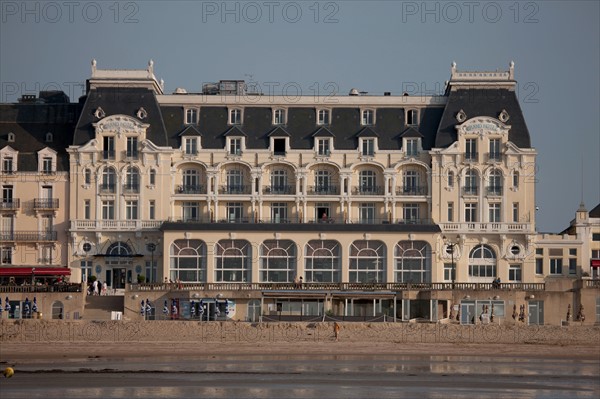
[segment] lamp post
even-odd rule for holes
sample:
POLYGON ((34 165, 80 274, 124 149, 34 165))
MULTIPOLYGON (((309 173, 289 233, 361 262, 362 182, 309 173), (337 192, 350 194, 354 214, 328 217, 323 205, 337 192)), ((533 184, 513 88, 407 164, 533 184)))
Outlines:
MULTIPOLYGON (((452 267, 451 271, 452 275, 451 276, 452 284, 452 288, 454 291, 455 285, 455 268, 454 255, 456 243, 449 241, 446 245, 446 253, 451 255, 451 263, 452 267)), ((446 237, 444 235, 443 237, 444 241, 446 241, 446 237)))
POLYGON ((148 277, 148 282, 151 282, 152 278, 151 277, 153 272, 154 266, 154 253, 156 249, 156 244, 151 242, 147 244, 147 248, 151 253, 151 263, 149 271, 150 271, 150 276, 146 276, 148 277))

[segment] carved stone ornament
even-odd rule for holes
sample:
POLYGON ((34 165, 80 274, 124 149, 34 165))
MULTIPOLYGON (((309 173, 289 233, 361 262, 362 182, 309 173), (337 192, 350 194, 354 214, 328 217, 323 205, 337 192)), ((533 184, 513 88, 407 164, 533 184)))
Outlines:
POLYGON ((465 121, 467 118, 467 116, 465 112, 462 109, 457 113, 456 117, 457 121, 461 123, 465 121))
POLYGON ((123 115, 114 115, 93 124, 96 130, 96 134, 109 133, 116 133, 119 137, 123 134, 129 134, 140 135, 145 134, 146 130, 150 125, 142 123, 133 118, 123 115))
POLYGON ((136 117, 137 115, 138 119, 145 119, 147 116, 148 115, 146 110, 142 107, 136 112, 136 117))
POLYGON ((463 124, 455 126, 458 132, 459 136, 470 135, 475 135, 483 136, 488 134, 501 135, 507 137, 510 130, 510 126, 503 123, 499 120, 494 118, 485 116, 486 117, 474 117, 464 122, 463 124))
POLYGON ((503 109, 500 114, 499 113, 498 119, 504 123, 508 121, 510 117, 507 111, 503 109))
POLYGON ((101 119, 105 117, 105 113, 103 109, 100 107, 99 107, 94 111, 94 115, 97 119, 101 119))

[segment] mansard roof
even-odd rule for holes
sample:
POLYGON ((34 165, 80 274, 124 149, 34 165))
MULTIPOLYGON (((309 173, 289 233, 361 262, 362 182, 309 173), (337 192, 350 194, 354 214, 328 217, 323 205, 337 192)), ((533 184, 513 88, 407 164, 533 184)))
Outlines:
MULTIPOLYGON (((143 107, 148 115, 141 122, 150 125, 146 132, 146 138, 159 146, 169 146, 161 111, 154 93, 147 88, 108 87, 92 88, 88 93, 78 122, 76 127, 72 145, 82 145, 95 138, 95 128, 91 125, 101 119, 94 115, 97 108, 102 108, 106 116, 121 114, 137 118, 137 111, 143 107)), ((177 133, 181 132, 180 128, 177 133)))
POLYGON ((357 133, 356 137, 379 137, 379 136, 374 130, 369 127, 365 127, 357 133))
POLYGON ((457 113, 462 109, 467 116, 467 120, 476 116, 486 116, 497 118, 504 109, 510 117, 506 123, 510 128, 508 140, 520 148, 531 148, 530 136, 515 91, 507 89, 480 89, 470 88, 468 89, 459 89, 451 91, 435 138, 435 148, 446 148, 457 140, 457 132, 455 126, 459 123, 456 118, 457 113))
POLYGON ((405 130, 404 130, 400 136, 402 138, 422 138, 425 136, 418 131, 418 130, 411 126, 405 130))
POLYGON ((66 149, 71 143, 75 126, 80 108, 79 104, 69 103, 15 103, 13 104, 0 104, 0 149, 9 146, 18 151, 17 170, 22 171, 38 171, 38 151, 47 147, 57 152, 57 171, 69 171, 69 161, 66 149), (8 142, 8 133, 15 133, 15 142, 8 142), (52 141, 46 142, 46 133, 52 133, 52 141))
POLYGON ((202 134, 195 126, 191 125, 186 127, 185 127, 183 131, 180 133, 179 134, 180 137, 187 136, 185 137, 194 136, 202 136, 202 134))

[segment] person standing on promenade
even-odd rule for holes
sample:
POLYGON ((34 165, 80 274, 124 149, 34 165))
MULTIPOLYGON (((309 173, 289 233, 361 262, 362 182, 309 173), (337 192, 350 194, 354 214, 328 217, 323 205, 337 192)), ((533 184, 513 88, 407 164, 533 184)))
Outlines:
POLYGON ((334 322, 334 335, 336 343, 338 340, 339 342, 340 325, 336 322, 334 322))

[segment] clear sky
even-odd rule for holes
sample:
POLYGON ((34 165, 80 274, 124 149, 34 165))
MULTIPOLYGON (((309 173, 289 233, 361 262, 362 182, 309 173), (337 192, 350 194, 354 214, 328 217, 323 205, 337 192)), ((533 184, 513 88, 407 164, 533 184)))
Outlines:
POLYGON ((560 231, 568 225, 581 200, 583 167, 583 198, 589 210, 600 202, 600 2, 596 1, 354 1, 53 1, 12 1, 0 0, 0 102, 14 101, 23 94, 33 94, 42 89, 63 89, 73 101, 82 94, 82 85, 90 74, 90 61, 95 58, 100 69, 144 69, 153 58, 156 77, 165 79, 166 93, 182 86, 189 91, 200 91, 202 83, 228 79, 254 79, 267 92, 267 84, 274 88, 277 95, 286 83, 297 83, 306 95, 330 93, 333 87, 344 95, 353 87, 372 94, 412 92, 443 92, 444 82, 449 79, 451 62, 456 60, 459 70, 507 70, 510 61, 514 59, 518 94, 534 147, 538 150, 537 219, 538 231, 560 231))

